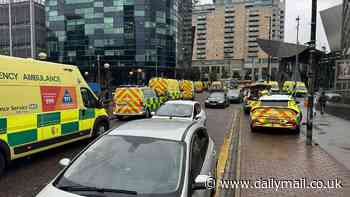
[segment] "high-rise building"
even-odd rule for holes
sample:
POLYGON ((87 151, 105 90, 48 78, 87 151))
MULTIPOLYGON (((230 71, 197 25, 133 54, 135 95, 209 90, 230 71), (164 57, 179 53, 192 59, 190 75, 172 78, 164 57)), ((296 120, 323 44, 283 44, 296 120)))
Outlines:
POLYGON ((20 57, 30 57, 37 58, 38 54, 46 51, 46 37, 45 14, 44 0, 0 0, 0 54, 6 55, 10 55, 20 57))
POLYGON ((348 59, 350 56, 350 0, 343 0, 343 5, 342 3, 343 10, 342 15, 343 13, 342 20, 342 33, 341 37, 342 49, 344 49, 344 54, 348 59))
POLYGON ((187 23, 189 17, 191 21, 191 13, 192 7, 191 0, 126 0, 46 0, 47 22, 49 32, 48 41, 48 56, 50 60, 60 62, 78 65, 82 71, 95 72, 97 67, 106 63, 111 65, 112 76, 115 84, 130 82, 130 78, 143 78, 147 79, 155 75, 174 76, 176 66, 181 69, 187 62, 191 63, 192 50, 191 43, 192 38, 191 29, 191 23, 187 23))
MULTIPOLYGON (((200 5, 193 10, 193 24, 196 29, 195 40, 193 52, 193 62, 197 62, 193 65, 197 67, 197 63, 201 64, 205 61, 215 60, 216 64, 220 60, 242 60, 243 64, 240 68, 236 66, 229 68, 236 70, 242 70, 243 67, 247 72, 252 72, 252 67, 256 67, 255 72, 260 72, 260 75, 267 75, 268 55, 260 49, 257 42, 257 38, 284 41, 285 0, 233 0, 232 3, 222 5, 218 4, 210 5, 200 5)), ((221 65, 213 65, 214 67, 221 65)), ((230 74, 233 74, 230 69, 230 74)))

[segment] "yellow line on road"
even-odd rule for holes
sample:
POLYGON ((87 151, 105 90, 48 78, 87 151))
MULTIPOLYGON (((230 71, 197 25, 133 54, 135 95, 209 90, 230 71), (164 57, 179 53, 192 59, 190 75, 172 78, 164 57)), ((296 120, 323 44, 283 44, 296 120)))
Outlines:
MULTIPOLYGON (((236 165, 236 175, 235 179, 238 180, 240 179, 240 172, 241 166, 240 168, 241 162, 241 143, 242 133, 240 132, 244 131, 242 129, 242 124, 243 126, 242 122, 243 120, 244 119, 240 118, 239 123, 240 124, 239 127, 240 131, 238 137, 237 153, 236 162, 237 162, 236 165)), ((235 191, 235 193, 234 197, 240 197, 240 188, 236 188, 235 191)), ((243 115, 241 113, 243 112, 240 112, 239 116, 243 115)))
MULTIPOLYGON (((221 146, 219 152, 218 161, 216 173, 216 180, 219 181, 223 178, 227 161, 229 157, 230 147, 231 141, 232 143, 232 138, 234 131, 235 125, 234 125, 236 121, 237 115, 235 116, 236 113, 233 113, 232 118, 232 124, 230 130, 225 135, 224 142, 221 146)), ((216 190, 215 197, 217 197, 220 195, 221 189, 219 186, 219 184, 216 184, 216 190)))

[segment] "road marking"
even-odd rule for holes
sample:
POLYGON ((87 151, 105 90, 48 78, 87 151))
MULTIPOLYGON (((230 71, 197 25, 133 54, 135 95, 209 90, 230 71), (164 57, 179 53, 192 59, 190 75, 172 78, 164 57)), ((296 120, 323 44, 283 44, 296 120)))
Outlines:
MULTIPOLYGON (((232 139, 234 131, 236 119, 237 117, 237 113, 233 112, 232 117, 232 122, 231 127, 227 133, 225 135, 224 142, 221 146, 219 151, 218 163, 216 173, 216 180, 221 180, 223 177, 225 170, 226 165, 228 160, 230 151, 229 151, 231 143, 232 143, 232 139)), ((214 196, 216 197, 220 196, 221 189, 219 186, 219 184, 217 184, 216 187, 216 191, 214 196)))
MULTIPOLYGON (((241 166, 240 168, 241 160, 241 143, 242 133, 241 133, 243 130, 242 125, 243 118, 240 118, 239 123, 240 124, 239 129, 240 129, 238 135, 238 143, 237 147, 236 168, 236 180, 240 180, 240 172, 241 166)), ((236 188, 235 191, 234 197, 240 197, 240 188, 236 188)), ((241 111, 239 115, 241 116, 241 112, 242 113, 241 111)))

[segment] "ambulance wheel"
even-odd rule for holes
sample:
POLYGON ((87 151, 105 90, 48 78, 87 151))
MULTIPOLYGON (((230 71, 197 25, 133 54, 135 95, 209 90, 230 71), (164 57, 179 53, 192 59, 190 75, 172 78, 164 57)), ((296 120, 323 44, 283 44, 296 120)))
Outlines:
POLYGON ((6 163, 4 155, 3 156, 2 152, 0 152, 0 176, 1 176, 5 169, 6 163))
POLYGON ((145 113, 145 118, 151 118, 151 113, 149 109, 147 109, 145 113))
POLYGON ((97 137, 101 135, 106 132, 109 128, 109 126, 107 122, 103 121, 102 121, 98 123, 97 124, 94 129, 94 137, 97 137))

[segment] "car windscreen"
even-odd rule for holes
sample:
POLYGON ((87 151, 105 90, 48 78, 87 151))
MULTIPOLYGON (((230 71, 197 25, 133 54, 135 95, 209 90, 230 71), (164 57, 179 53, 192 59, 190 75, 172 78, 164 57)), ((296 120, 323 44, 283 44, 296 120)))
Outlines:
POLYGON ((192 117, 193 110, 193 106, 192 105, 184 104, 180 104, 166 103, 160 107, 156 112, 156 115, 159 116, 164 116, 181 117, 192 117))
POLYGON ((261 100, 261 106, 269 106, 284 107, 288 107, 288 100, 261 100))
POLYGON ((169 194, 175 192, 180 188, 181 176, 185 154, 184 145, 180 142, 143 137, 127 136, 114 136, 106 135, 99 140, 78 157, 59 178, 54 185, 59 188, 74 187, 78 187, 101 188, 113 190, 132 191, 138 194, 169 194))
POLYGON ((210 94, 208 98, 220 99, 224 99, 224 93, 220 92, 214 92, 210 94))

